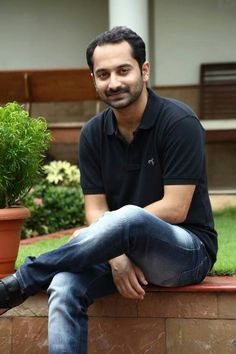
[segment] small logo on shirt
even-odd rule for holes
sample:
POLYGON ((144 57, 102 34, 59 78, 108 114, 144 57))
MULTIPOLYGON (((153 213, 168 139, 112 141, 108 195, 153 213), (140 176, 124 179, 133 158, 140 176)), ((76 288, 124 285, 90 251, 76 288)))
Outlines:
POLYGON ((152 158, 148 160, 148 164, 151 166, 154 166, 155 164, 154 158, 152 158))

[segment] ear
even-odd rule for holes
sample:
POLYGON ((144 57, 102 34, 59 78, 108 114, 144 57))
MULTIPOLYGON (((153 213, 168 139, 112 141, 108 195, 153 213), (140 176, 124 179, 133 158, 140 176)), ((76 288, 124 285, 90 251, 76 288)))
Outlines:
POLYGON ((97 90, 95 78, 93 73, 91 72, 90 74, 93 81, 94 86, 96 90, 97 90))
POLYGON ((142 67, 142 69, 143 81, 146 82, 149 80, 150 68, 150 63, 147 61, 145 61, 142 67))

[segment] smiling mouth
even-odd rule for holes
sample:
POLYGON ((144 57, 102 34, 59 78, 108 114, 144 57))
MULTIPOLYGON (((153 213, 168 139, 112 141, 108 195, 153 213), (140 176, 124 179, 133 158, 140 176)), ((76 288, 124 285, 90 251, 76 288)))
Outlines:
POLYGON ((115 97, 113 98, 119 97, 128 92, 127 90, 111 91, 110 89, 107 93, 107 97, 112 97, 110 98, 115 97))
POLYGON ((114 93, 109 95, 108 97, 111 98, 121 98, 119 97, 123 96, 124 93, 122 92, 118 92, 120 93, 114 93))

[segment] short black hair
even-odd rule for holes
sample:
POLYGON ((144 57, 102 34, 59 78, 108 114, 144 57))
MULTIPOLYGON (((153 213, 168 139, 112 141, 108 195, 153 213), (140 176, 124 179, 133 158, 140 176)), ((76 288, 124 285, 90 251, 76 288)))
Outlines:
POLYGON ((93 72, 93 57, 94 51, 97 46, 101 46, 107 44, 120 43, 124 41, 127 41, 131 47, 132 51, 132 56, 138 63, 140 70, 142 70, 142 66, 146 59, 146 53, 145 44, 143 40, 137 33, 125 26, 117 26, 109 30, 104 32, 97 36, 89 45, 86 52, 87 63, 91 72, 93 72))

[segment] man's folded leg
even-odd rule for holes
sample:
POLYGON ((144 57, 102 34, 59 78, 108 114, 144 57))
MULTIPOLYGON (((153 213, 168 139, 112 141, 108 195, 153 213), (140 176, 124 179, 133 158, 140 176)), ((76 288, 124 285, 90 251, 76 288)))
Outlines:
POLYGON ((62 246, 56 249, 43 254, 38 257, 27 257, 23 265, 19 267, 16 273, 0 280, 0 308, 9 309, 22 303, 28 296, 36 294, 40 290, 47 288, 56 274, 62 272, 78 272, 91 266, 105 262, 114 257, 123 254, 129 247, 130 226, 134 225, 139 218, 139 214, 144 212, 142 208, 132 206, 128 206, 117 210, 119 211, 105 213, 103 217, 89 227, 81 231, 78 236, 74 238, 62 246))
MULTIPOLYGON (((133 243, 131 239, 136 238, 136 234, 140 234, 139 241, 143 240, 143 234, 139 231, 143 229, 143 223, 146 223, 146 218, 154 218, 151 214, 136 206, 126 206, 118 210, 105 213, 103 217, 91 225, 80 232, 78 236, 58 248, 43 254, 37 257, 27 257, 23 265, 17 269, 16 276, 21 288, 28 295, 34 295, 39 291, 48 287, 51 281, 56 274, 62 272, 72 272, 77 273, 94 265, 106 262, 110 259, 118 256, 128 251, 133 243)), ((144 248, 141 242, 140 247, 144 248)))
MULTIPOLYGON (((87 269, 94 265, 103 263, 124 253, 139 267, 143 270, 145 276, 148 281, 157 285, 169 286, 174 284, 169 282, 170 278, 177 278, 186 271, 195 268, 205 259, 204 276, 209 268, 209 263, 205 248, 198 239, 179 227, 170 225, 141 208, 134 206, 126 206, 116 211, 105 213, 103 217, 78 234, 80 235, 74 238, 66 244, 52 251, 45 253, 38 257, 28 257, 23 265, 17 270, 16 275, 20 288, 17 283, 12 277, 8 279, 4 278, 1 282, 0 297, 0 305, 5 308, 14 306, 24 301, 25 296, 20 289, 27 295, 33 295, 42 289, 47 288, 56 274, 62 272, 78 273, 87 269), (189 243, 188 259, 184 256, 182 250, 186 248, 189 243)), ((178 286, 200 281, 198 277, 192 280, 192 276, 178 286)))

